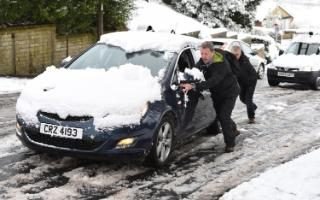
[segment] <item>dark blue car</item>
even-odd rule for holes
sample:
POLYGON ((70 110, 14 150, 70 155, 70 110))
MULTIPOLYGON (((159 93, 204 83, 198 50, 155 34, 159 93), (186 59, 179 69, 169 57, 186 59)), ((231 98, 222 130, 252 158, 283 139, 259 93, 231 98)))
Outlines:
MULTIPOLYGON (((67 70, 84 70, 89 67, 105 68, 105 70, 112 66, 129 63, 148 67, 154 76, 159 75, 159 80, 161 87, 161 100, 148 103, 143 112, 139 124, 100 128, 95 127, 93 116, 79 116, 69 115, 63 118, 56 113, 51 111, 49 107, 36 113, 36 121, 30 121, 19 109, 28 109, 21 105, 17 105, 17 117, 16 134, 23 144, 31 149, 41 152, 58 153, 62 155, 124 161, 136 159, 141 160, 147 159, 157 166, 161 166, 165 164, 176 145, 185 139, 208 127, 215 120, 216 114, 212 102, 210 91, 198 92, 194 90, 185 95, 178 86, 185 71, 194 67, 196 62, 199 58, 196 51, 199 41, 191 37, 168 34, 137 32, 123 32, 104 35, 101 40, 80 55, 74 58, 63 66, 67 70), (95 57, 102 51, 113 58, 101 64, 101 60, 95 57), (139 38, 134 39, 137 35, 139 38)), ((42 92, 50 92, 50 88, 44 88, 42 92)), ((32 105, 32 95, 29 99, 32 105)))

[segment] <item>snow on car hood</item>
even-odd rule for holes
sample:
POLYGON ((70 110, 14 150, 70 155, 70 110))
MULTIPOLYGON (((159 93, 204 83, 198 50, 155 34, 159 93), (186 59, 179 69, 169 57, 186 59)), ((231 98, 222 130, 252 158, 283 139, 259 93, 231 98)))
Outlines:
POLYGON ((97 129, 139 124, 142 116, 142 111, 145 107, 147 102, 153 102, 161 99, 161 87, 157 78, 152 76, 150 70, 147 68, 130 64, 127 64, 119 67, 114 67, 106 71, 102 69, 88 69, 82 70, 58 69, 54 67, 48 67, 46 71, 28 83, 26 87, 22 92, 17 102, 17 114, 29 123, 38 123, 37 114, 40 111, 57 114, 63 119, 69 116, 90 116, 94 117, 94 124, 97 129))
POLYGON ((277 67, 296 68, 297 68, 302 71, 316 71, 320 70, 320 55, 301 55, 287 54, 279 57, 273 62, 273 65, 277 67))

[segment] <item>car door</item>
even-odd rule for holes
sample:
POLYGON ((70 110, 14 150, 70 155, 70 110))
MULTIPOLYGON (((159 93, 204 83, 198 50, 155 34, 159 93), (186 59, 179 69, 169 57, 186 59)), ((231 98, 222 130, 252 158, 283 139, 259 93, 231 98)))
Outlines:
MULTIPOLYGON (((176 103, 175 107, 179 117, 180 125, 180 137, 188 137, 196 131, 199 126, 199 120, 198 122, 199 116, 198 118, 199 113, 198 104, 200 100, 200 96, 199 93, 193 90, 189 91, 186 95, 181 89, 177 89, 175 92, 176 103)), ((186 68, 191 68, 195 66, 193 55, 190 48, 185 49, 179 54, 173 75, 172 80, 173 83, 179 83, 181 75, 183 74, 186 68)))
MULTIPOLYGON (((216 113, 214 108, 213 106, 213 102, 211 97, 211 93, 209 90, 201 91, 201 95, 198 102, 195 113, 194 118, 195 127, 196 131, 199 131, 209 126, 214 121, 216 117, 216 113)), ((196 49, 191 49, 192 54, 193 58, 196 62, 198 62, 200 58, 200 51, 196 49)))

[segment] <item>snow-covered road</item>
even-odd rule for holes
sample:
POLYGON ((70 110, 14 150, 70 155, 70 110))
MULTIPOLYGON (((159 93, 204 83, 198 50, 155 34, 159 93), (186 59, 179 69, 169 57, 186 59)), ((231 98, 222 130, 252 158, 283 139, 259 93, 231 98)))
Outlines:
POLYGON ((203 133, 175 151, 172 163, 166 168, 159 170, 133 164, 129 165, 113 164, 102 162, 92 161, 35 153, 22 146, 15 136, 15 102, 18 94, 0 95, 0 199, 152 199, 218 199, 226 192, 243 182, 249 180, 269 168, 283 163, 312 150, 320 147, 320 98, 319 93, 303 86, 287 85, 280 88, 272 88, 268 87, 265 80, 259 82, 256 95, 256 101, 259 107, 257 114, 257 124, 251 125, 246 124, 246 112, 244 106, 239 102, 234 113, 234 118, 242 132, 238 139, 238 145, 234 153, 226 154, 222 153, 224 148, 222 135, 212 137, 203 133))

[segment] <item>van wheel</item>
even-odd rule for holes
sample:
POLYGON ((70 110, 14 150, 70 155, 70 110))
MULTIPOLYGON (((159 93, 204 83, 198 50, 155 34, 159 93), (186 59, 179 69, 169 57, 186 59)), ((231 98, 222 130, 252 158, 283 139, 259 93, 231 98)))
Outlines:
POLYGON ((268 78, 268 84, 272 87, 278 86, 279 84, 279 82, 278 81, 270 80, 268 78))
POLYGON ((317 77, 314 82, 311 86, 313 90, 320 90, 320 77, 317 77))
POLYGON ((147 163, 152 165, 156 167, 160 167, 166 164, 168 161, 172 152, 173 148, 174 131, 175 131, 173 119, 169 116, 165 116, 161 121, 154 136, 153 141, 153 145, 149 154, 147 158, 147 163))

